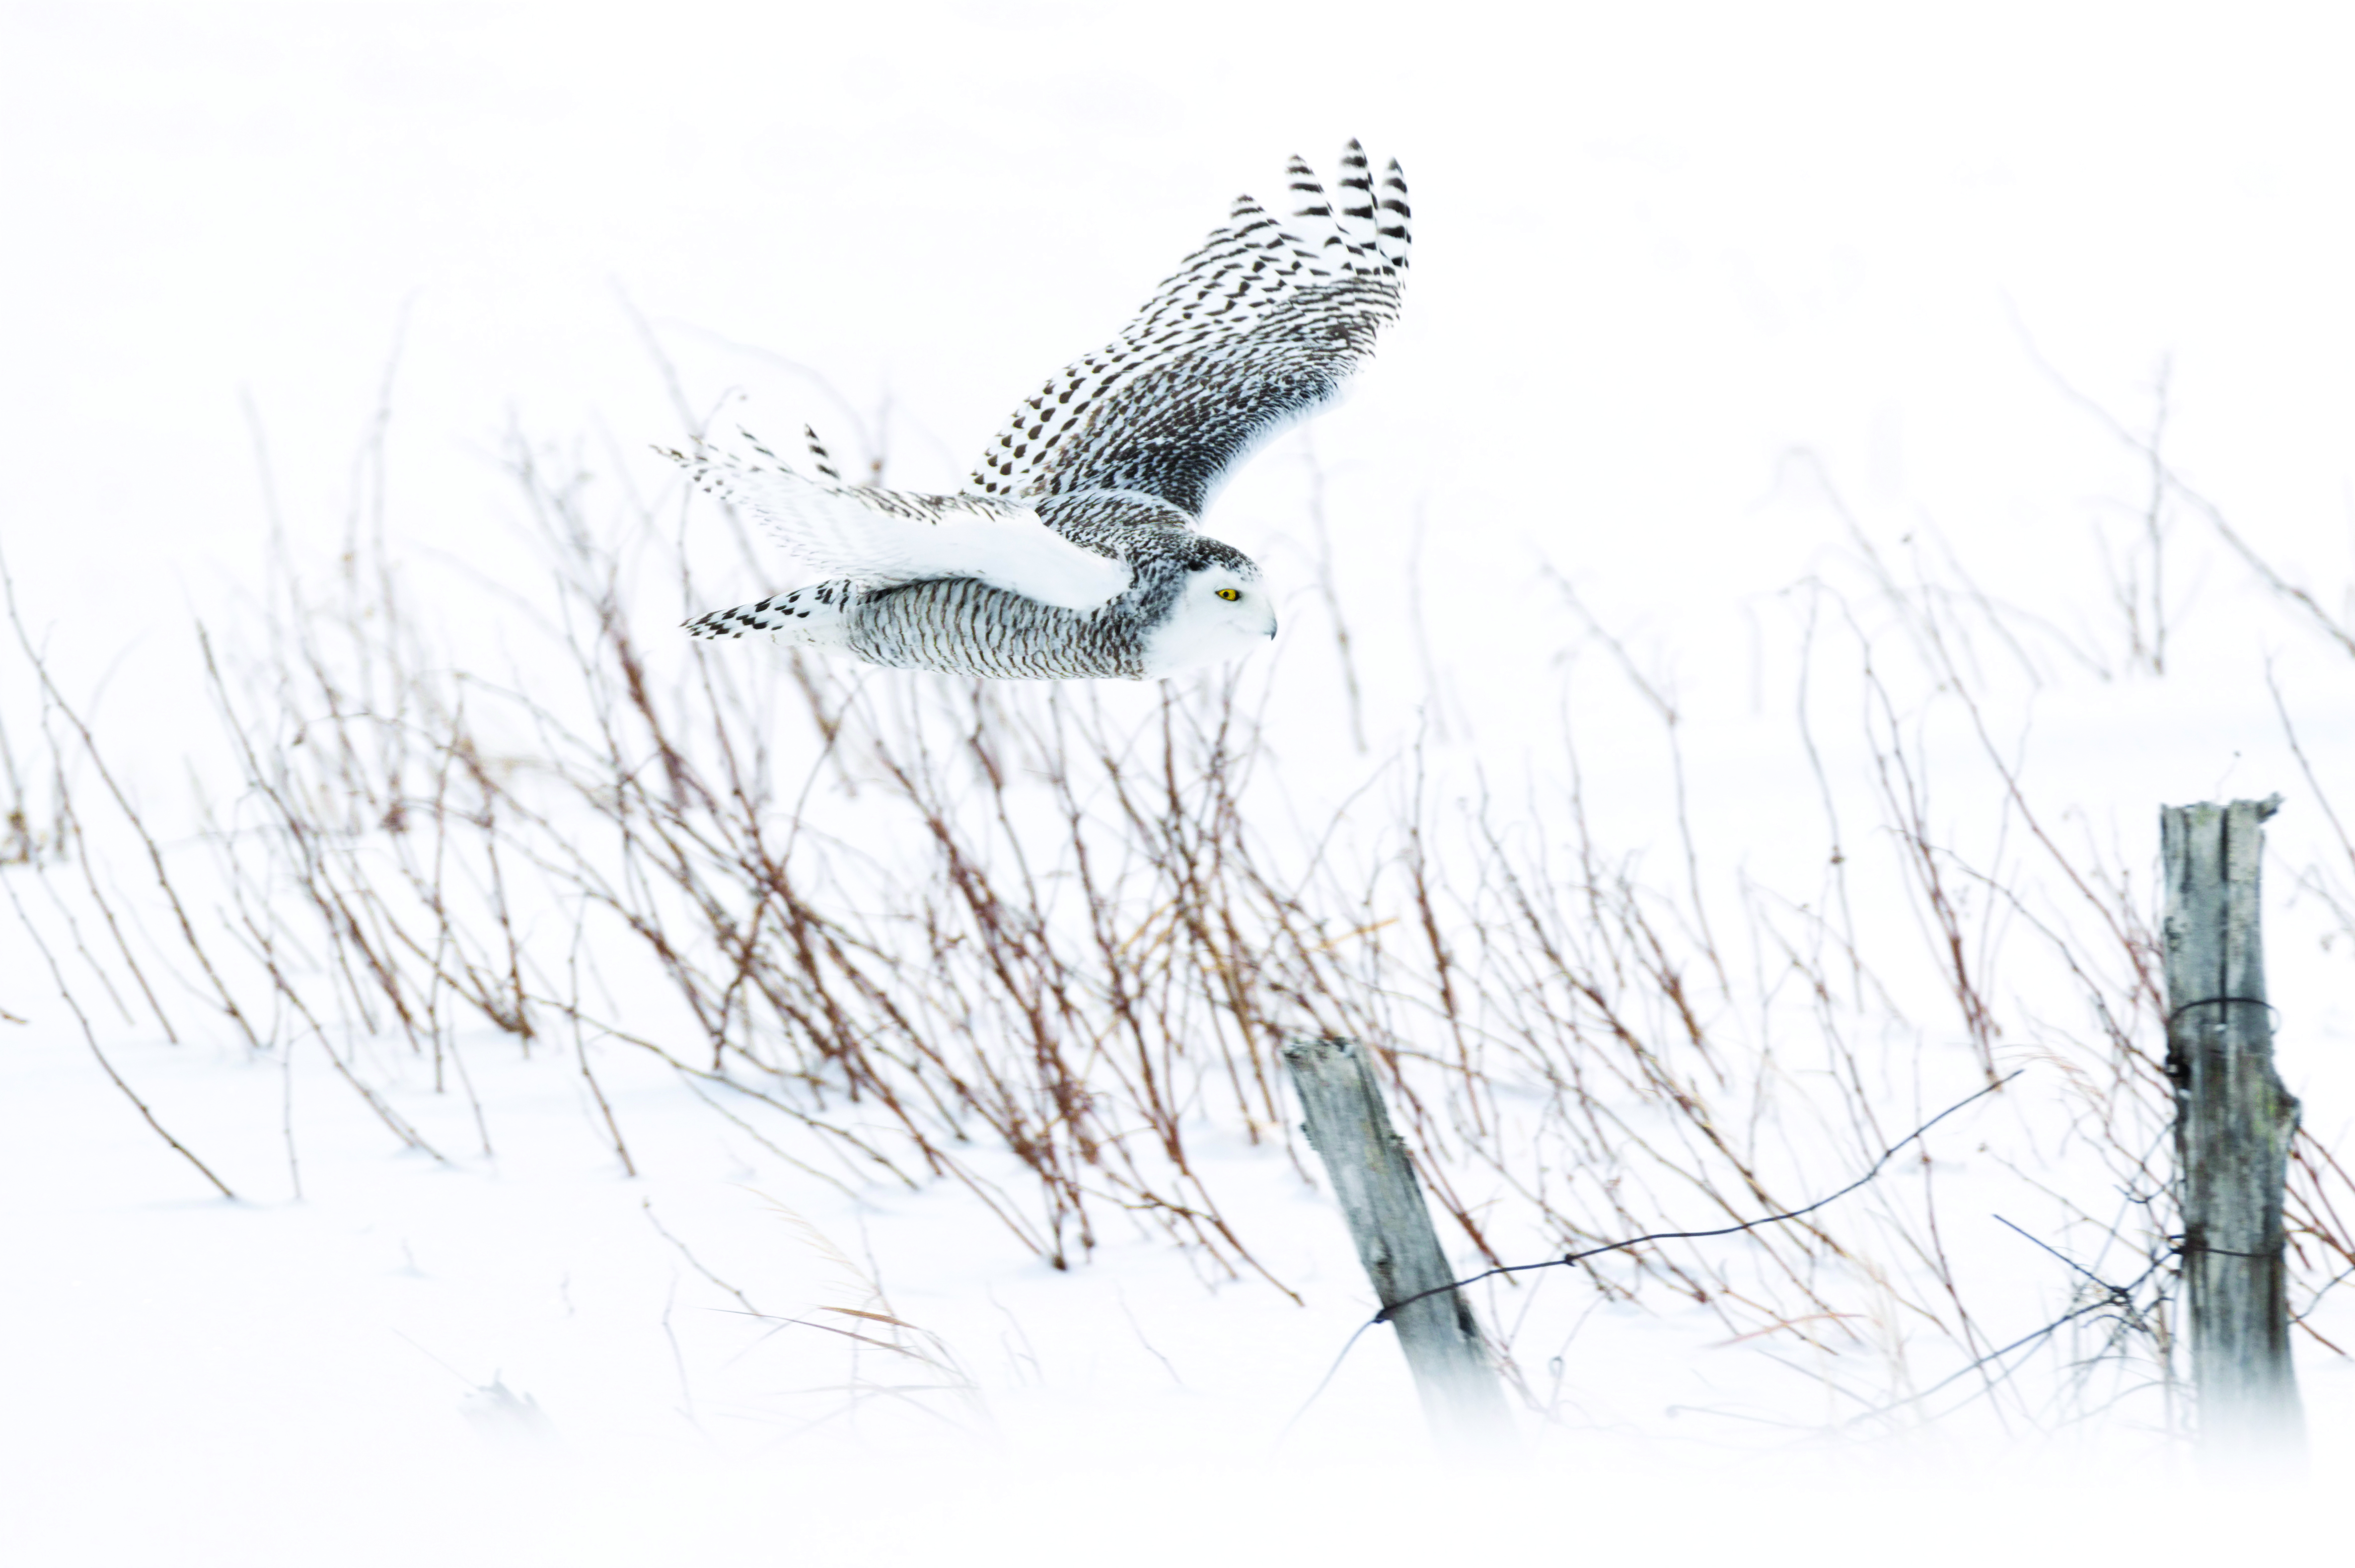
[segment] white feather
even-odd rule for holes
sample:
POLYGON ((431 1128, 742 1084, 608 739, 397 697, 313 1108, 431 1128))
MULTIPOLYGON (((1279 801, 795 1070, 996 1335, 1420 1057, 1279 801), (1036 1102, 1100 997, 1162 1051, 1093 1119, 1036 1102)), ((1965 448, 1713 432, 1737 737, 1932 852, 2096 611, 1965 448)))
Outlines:
POLYGON ((824 574, 876 589, 941 578, 968 578, 1052 606, 1082 612, 1103 606, 1131 586, 1129 564, 1079 545, 1049 528, 1034 509, 1016 503, 976 496, 929 496, 814 481, 783 467, 748 436, 751 450, 771 462, 752 461, 732 450, 699 444, 694 455, 671 452, 700 487, 751 508, 786 550, 824 574))

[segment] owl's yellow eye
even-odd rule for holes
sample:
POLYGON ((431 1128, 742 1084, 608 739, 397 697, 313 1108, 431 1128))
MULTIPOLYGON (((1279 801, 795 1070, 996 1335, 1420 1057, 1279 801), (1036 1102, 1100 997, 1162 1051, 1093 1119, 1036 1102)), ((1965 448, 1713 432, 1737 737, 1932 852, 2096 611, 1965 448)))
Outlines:
POLYGON ((1239 591, 1231 588, 1222 588, 1215 590, 1216 596, 1223 600, 1233 601, 1239 599, 1241 596, 1239 591))

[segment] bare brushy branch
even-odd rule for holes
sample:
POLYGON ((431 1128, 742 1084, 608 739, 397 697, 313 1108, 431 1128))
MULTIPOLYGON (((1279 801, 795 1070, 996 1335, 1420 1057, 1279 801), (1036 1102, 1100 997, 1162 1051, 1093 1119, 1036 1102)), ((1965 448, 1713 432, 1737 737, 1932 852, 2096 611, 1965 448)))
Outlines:
MULTIPOLYGON (((161 936, 108 938, 140 990, 162 953, 192 995, 265 1050, 314 1043, 390 1132, 440 1158, 360 1063, 363 1042, 397 1041, 468 1102, 485 1152, 496 1128, 466 1074, 466 1050, 557 1051, 583 1078, 618 1164, 635 1171, 628 1128, 596 1074, 614 1049, 650 1054, 719 1114, 795 1161, 830 1161, 839 1180, 962 1184, 1028 1249, 1060 1268, 1083 1259, 1114 1224, 1170 1236, 1221 1273, 1274 1279, 1203 1171, 1206 1138, 1293 1147, 1274 1053, 1291 1033, 1347 1034, 1373 1048, 1424 1178, 1468 1252, 1485 1261, 1784 1210, 1881 1150, 1949 1065, 1986 1082, 2023 1061, 2045 1065, 2078 1166, 2019 1162, 2083 1232, 2162 1260, 2171 1215, 2158 1156, 2166 1112, 2147 885, 2030 798, 1978 700, 1989 664, 2036 668, 2038 631, 1966 582, 1906 582, 1867 546, 1859 585, 1806 584, 1790 595, 1806 750, 1827 804, 1820 885, 1796 893, 1710 874, 1688 812, 1683 717, 1580 605, 1657 719, 1674 802, 1674 875, 1658 879, 1596 822, 1575 736, 1509 792, 1417 746, 1368 773, 1351 805, 1303 831, 1265 716, 1277 694, 1264 669, 1133 690, 959 682, 687 641, 670 625, 698 601, 691 550, 666 550, 651 515, 592 518, 581 468, 518 444, 513 476, 549 574, 543 590, 485 593, 509 666, 498 674, 423 630, 379 530, 358 535, 324 594, 285 572, 259 631, 204 638, 201 670, 239 773, 229 816, 188 855, 159 850, 77 720, 58 738, 88 758, 174 912, 161 936), (1977 747, 2000 831, 1969 842, 1944 808, 1924 734, 1933 716, 1977 747), (1859 922, 1855 885, 1875 874, 1917 924, 1912 936, 1859 922), (1854 698, 1852 731, 1826 731, 1820 687, 1854 698), (218 920, 195 918, 182 886, 217 886, 218 920)), ((1689 1303, 1719 1315, 1733 1342, 1828 1358, 1853 1398, 1913 1418, 1922 1331, 1963 1362, 1998 1347, 1951 1248, 1927 1155, 1914 1177, 1732 1249, 1668 1244, 1621 1255, 1588 1277, 1606 1296, 1689 1303)), ((2126 1372, 2074 1384, 2073 1411, 2119 1396, 2118 1378, 2172 1388, 2163 1277, 2082 1359, 2126 1372)), ((2348 1253, 2342 1173, 2324 1150, 2302 1145, 2293 1213, 2317 1274, 2348 1253)), ((2058 1418, 1996 1367, 1961 1386, 2023 1419, 2058 1418)))

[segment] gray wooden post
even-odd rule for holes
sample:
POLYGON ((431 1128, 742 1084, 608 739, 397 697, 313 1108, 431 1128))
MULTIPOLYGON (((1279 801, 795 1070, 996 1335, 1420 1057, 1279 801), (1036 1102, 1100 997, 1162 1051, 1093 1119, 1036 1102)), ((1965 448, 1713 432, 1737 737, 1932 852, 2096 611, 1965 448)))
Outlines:
MULTIPOLYGON (((1386 1314, 1394 1305, 1453 1280, 1404 1145, 1392 1128, 1368 1054, 1348 1040, 1299 1038, 1283 1051, 1302 1105, 1307 1138, 1321 1158, 1361 1260, 1386 1314)), ((1493 1451, 1510 1443, 1511 1430, 1500 1383, 1468 1306, 1454 1290, 1442 1290, 1399 1308, 1391 1320, 1434 1437, 1443 1449, 1458 1453, 1493 1451)))
POLYGON ((2279 806, 2275 798, 2163 808, 2161 821, 2165 891, 2164 943, 2169 1009, 2169 1072, 2176 1086, 2178 1171, 2184 1223, 2183 1267, 2190 1298, 2192 1363, 2201 1447, 2216 1457, 2303 1447, 2304 1424, 2292 1363, 2286 1308, 2283 1197, 2287 1154, 2300 1110, 2275 1071, 2262 951, 2259 891, 2264 821, 2279 806))

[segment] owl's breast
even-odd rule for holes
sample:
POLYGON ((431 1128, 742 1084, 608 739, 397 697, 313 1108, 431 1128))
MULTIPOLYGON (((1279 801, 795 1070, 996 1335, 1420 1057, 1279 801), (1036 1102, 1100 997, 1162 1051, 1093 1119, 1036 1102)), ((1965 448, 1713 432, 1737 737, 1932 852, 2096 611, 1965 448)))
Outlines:
POLYGON ((863 597, 849 628, 848 648, 858 656, 879 665, 993 678, 1030 679, 1142 678, 1145 673, 1144 640, 1133 601, 1126 596, 1095 610, 1076 613, 964 578, 921 582, 863 597))

